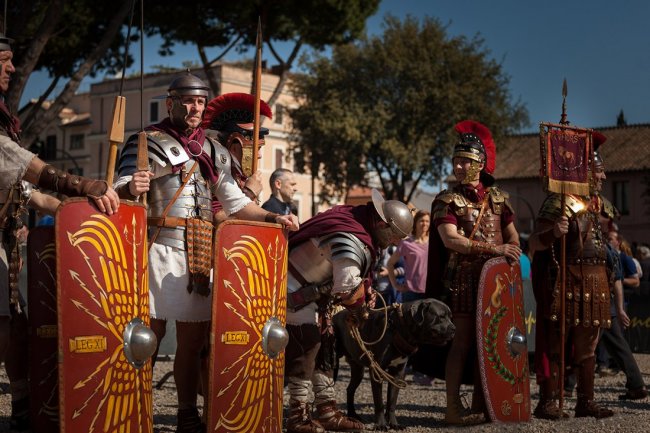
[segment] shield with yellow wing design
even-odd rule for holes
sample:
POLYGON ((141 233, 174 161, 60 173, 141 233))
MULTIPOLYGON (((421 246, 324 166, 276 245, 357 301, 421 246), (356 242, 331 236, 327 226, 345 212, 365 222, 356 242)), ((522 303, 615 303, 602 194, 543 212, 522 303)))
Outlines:
POLYGON ((85 199, 69 199, 57 211, 56 222, 59 377, 60 422, 62 433, 122 432, 149 432, 153 431, 151 362, 148 362, 156 344, 155 337, 148 327, 149 317, 147 259, 146 212, 144 206, 130 202, 122 202, 117 213, 109 216, 100 212, 85 199))
POLYGON ((284 349, 288 341, 288 335, 284 327, 286 319, 287 261, 287 236, 278 225, 231 220, 222 223, 217 230, 215 247, 213 296, 208 417, 207 432, 232 432, 247 433, 254 432, 281 433, 282 420, 284 359, 284 349))
POLYGON ((56 254, 54 230, 53 226, 31 228, 28 236, 27 251, 28 286, 29 336, 30 417, 31 427, 34 433, 57 432, 59 420, 57 358, 56 266, 56 254))
POLYGON ((503 256, 487 260, 482 270, 477 297, 476 329, 477 335, 477 348, 481 381, 488 413, 492 421, 514 422, 530 420, 530 398, 528 358, 524 310, 524 291, 519 263, 510 264, 503 256))

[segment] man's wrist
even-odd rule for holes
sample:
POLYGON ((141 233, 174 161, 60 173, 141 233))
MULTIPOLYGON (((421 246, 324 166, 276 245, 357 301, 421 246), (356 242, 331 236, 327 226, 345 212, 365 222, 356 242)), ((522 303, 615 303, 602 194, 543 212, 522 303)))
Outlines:
POLYGON ((276 213, 270 212, 268 212, 265 217, 264 221, 268 223, 277 223, 277 218, 281 216, 280 215, 276 213))
POLYGON ((242 190, 247 197, 256 204, 259 205, 260 201, 258 195, 252 189, 247 186, 243 186, 242 190))

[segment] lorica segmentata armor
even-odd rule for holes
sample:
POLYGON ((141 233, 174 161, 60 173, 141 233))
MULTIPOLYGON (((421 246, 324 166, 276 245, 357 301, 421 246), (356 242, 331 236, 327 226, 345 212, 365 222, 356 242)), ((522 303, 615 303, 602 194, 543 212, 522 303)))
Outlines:
MULTIPOLYGON (((316 292, 323 293, 322 287, 328 293, 332 290, 331 285, 333 278, 333 267, 332 262, 338 259, 349 259, 359 266, 362 276, 367 274, 372 261, 371 253, 368 247, 355 236, 349 233, 337 232, 318 238, 313 238, 292 249, 289 254, 289 266, 288 293, 294 293, 308 286, 316 292)), ((312 299, 312 294, 305 299, 312 299)), ((332 292, 336 292, 336 288, 332 292)))
MULTIPOLYGON (((147 131, 148 148, 150 164, 156 165, 148 194, 148 217, 151 237, 152 231, 158 232, 155 242, 164 245, 186 250, 186 224, 183 220, 196 219, 211 223, 213 218, 211 205, 212 199, 211 185, 202 175, 198 166, 193 172, 190 179, 167 211, 165 221, 161 220, 167 207, 183 184, 183 181, 195 164, 195 160, 190 157, 179 142, 167 134, 157 131, 147 131), (182 170, 173 172, 172 167, 183 163, 182 170)), ((131 175, 136 171, 137 151, 137 136, 131 136, 127 142, 120 158, 119 171, 120 176, 131 175)), ((219 167, 230 160, 224 161, 220 156, 225 150, 221 145, 206 137, 202 150, 208 153, 219 167)))

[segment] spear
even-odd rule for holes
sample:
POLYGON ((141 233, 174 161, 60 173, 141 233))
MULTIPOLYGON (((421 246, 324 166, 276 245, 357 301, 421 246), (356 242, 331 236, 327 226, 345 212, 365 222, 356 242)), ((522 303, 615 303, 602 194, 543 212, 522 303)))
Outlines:
POLYGON ((261 81, 262 71, 262 39, 261 20, 258 16, 258 23, 256 45, 255 74, 255 90, 254 113, 253 147, 252 152, 252 160, 251 175, 257 171, 259 142, 260 120, 261 81))
POLYGON ((136 0, 132 1, 131 10, 125 43, 124 59, 122 65, 123 69, 120 84, 119 92, 114 101, 112 121, 108 134, 109 146, 109 155, 106 170, 106 180, 109 185, 113 184, 117 152, 118 146, 122 144, 124 140, 125 126, 125 117, 126 99, 123 95, 123 86, 125 78, 125 71, 128 58, 129 44, 134 14, 136 0))
POLYGON ((125 113, 126 101, 125 96, 117 95, 114 102, 112 122, 108 133, 109 147, 109 155, 106 170, 106 180, 109 185, 113 184, 114 173, 118 146, 122 144, 124 140, 125 126, 125 113))
MULTIPOLYGON (((561 240, 560 271, 560 324, 560 369, 558 377, 559 399, 559 408, 560 414, 562 414, 564 401, 565 352, 566 318, 565 310, 566 274, 566 235, 562 235, 561 240)), ((565 125, 569 125, 566 112, 567 82, 565 77, 563 83, 562 94, 563 98, 561 119, 560 124, 565 125)), ((562 183, 561 202, 561 216, 565 215, 566 198, 564 182, 562 183)))

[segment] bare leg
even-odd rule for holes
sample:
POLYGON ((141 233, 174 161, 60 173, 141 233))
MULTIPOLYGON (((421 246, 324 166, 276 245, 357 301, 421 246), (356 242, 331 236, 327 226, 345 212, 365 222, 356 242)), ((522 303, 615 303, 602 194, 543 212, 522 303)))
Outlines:
POLYGON ((28 430, 29 426, 29 403, 28 358, 28 324, 27 317, 24 311, 19 314, 12 305, 12 313, 10 325, 10 329, 9 344, 6 351, 5 365, 10 387, 12 412, 11 410, 11 426, 18 431, 28 430))
POLYGON ((166 333, 166 327, 167 321, 162 319, 150 318, 150 325, 151 329, 157 337, 157 344, 156 349, 152 357, 152 370, 155 365, 160 346, 161 342, 164 337, 166 333))
POLYGON ((177 347, 174 365, 174 376, 177 387, 178 395, 179 407, 190 406, 196 406, 201 362, 200 354, 203 347, 208 330, 209 322, 180 322, 176 321, 177 341, 177 347))
POLYGON ((446 424, 459 425, 463 425, 476 424, 483 421, 483 416, 476 414, 469 416, 465 414, 464 408, 460 399, 460 389, 462 382, 463 372, 470 350, 476 342, 475 335, 475 319, 470 316, 457 316, 452 320, 456 328, 456 333, 446 360, 445 376, 446 386, 447 405, 445 419, 446 424))

